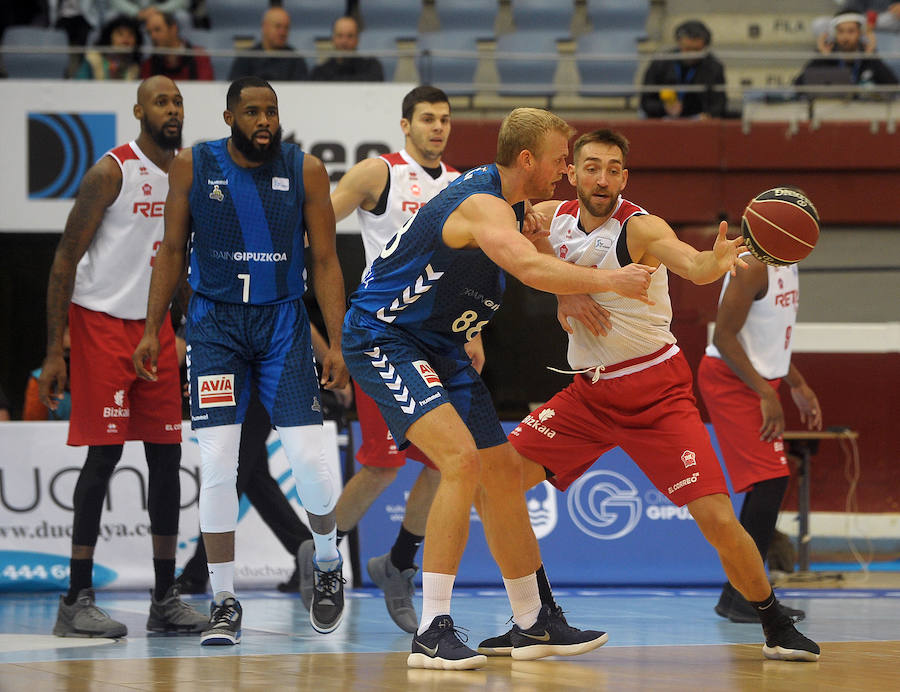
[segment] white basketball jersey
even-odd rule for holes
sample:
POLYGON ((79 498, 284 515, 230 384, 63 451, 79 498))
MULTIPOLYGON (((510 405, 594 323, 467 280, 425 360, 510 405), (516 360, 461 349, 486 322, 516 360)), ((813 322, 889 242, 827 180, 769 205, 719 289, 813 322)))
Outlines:
MULTIPOLYGON (((570 320, 575 333, 569 335, 568 359, 571 367, 578 370, 599 367, 601 371, 607 368, 660 351, 665 346, 674 344, 676 340, 670 329, 672 313, 669 295, 666 268, 661 265, 652 275, 648 295, 655 304, 651 306, 636 299, 626 298, 612 292, 591 294, 595 300, 610 311, 611 329, 608 335, 596 337, 577 320, 570 320)), ((565 202, 558 207, 551 223, 549 239, 558 257, 574 264, 614 270, 631 262, 622 232, 627 221, 634 216, 648 213, 644 209, 620 197, 614 213, 604 224, 588 232, 581 228, 579 222, 580 212, 577 200, 565 202), (619 249, 620 237, 623 247, 619 249)), ((663 357, 617 370, 617 375, 624 375, 648 367, 677 353, 677 347, 672 347, 663 357)))
POLYGON ((397 152, 383 155, 379 157, 387 163, 389 171, 388 194, 384 213, 377 215, 360 207, 357 211, 365 252, 366 270, 380 253, 386 244, 418 209, 435 196, 460 175, 456 169, 441 163, 441 174, 435 179, 404 150, 397 152))
POLYGON ((153 259, 163 237, 164 227, 163 216, 168 187, 167 175, 145 156, 133 140, 106 153, 118 163, 122 173, 122 183, 118 197, 108 208, 86 252, 78 264, 72 302, 88 309, 124 319, 145 319, 153 259))
MULTIPOLYGON (((763 377, 770 380, 780 378, 788 374, 792 350, 791 339, 799 304, 799 280, 797 264, 785 266, 767 266, 768 287, 765 295, 752 303, 743 326, 736 336, 756 371, 763 377)), ((706 354, 712 357, 721 358, 721 354, 713 344, 708 344, 706 354)), ((726 273, 719 299, 720 304, 730 279, 730 275, 726 273)))

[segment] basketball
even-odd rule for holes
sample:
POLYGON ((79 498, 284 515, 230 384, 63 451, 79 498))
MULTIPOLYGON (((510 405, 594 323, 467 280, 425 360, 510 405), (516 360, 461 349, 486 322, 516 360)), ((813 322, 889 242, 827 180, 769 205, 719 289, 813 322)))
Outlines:
POLYGON ((804 259, 815 247, 819 234, 819 218, 815 206, 801 191, 787 187, 778 187, 762 192, 749 202, 742 215, 742 232, 747 248, 758 260, 771 265, 789 265, 804 259))

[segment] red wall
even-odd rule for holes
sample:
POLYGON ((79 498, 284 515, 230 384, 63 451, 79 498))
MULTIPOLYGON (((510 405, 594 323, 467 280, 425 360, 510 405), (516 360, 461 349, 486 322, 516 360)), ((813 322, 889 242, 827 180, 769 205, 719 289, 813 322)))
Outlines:
MULTIPOLYGON (((604 126, 622 131, 630 140, 628 197, 670 221, 684 240, 704 249, 711 246, 716 221, 723 213, 733 225, 738 222, 745 203, 762 190, 785 183, 801 186, 816 203, 823 225, 897 225, 900 213, 900 134, 871 133, 868 124, 828 123, 815 130, 803 125, 792 137, 784 124, 759 124, 744 135, 739 121, 666 122, 641 120, 637 121, 570 121, 580 133, 604 126)), ((858 431, 862 473, 856 493, 860 512, 900 512, 900 474, 896 469, 900 446, 894 427, 900 407, 900 354, 833 354, 796 354, 795 362, 817 393, 823 408, 825 426, 846 426, 858 431)), ((675 276, 669 277, 674 311, 673 331, 695 370, 705 346, 707 323, 714 320, 719 285, 696 286, 675 276)), ((812 510, 844 511, 848 492, 844 455, 838 442, 823 442, 812 464, 812 510)), ((493 160, 499 120, 479 121, 455 120, 445 159, 462 170, 493 160)), ((787 390, 781 391, 789 429, 802 429, 787 390)), ((558 198, 572 198, 573 190, 565 180, 556 188, 558 198)), ((784 506, 796 509, 796 492, 793 483, 784 506)))

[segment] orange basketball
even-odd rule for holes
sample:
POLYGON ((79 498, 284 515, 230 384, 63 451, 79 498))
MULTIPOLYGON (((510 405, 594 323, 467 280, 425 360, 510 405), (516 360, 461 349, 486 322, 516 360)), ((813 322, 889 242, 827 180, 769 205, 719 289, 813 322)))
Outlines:
POLYGON ((819 234, 819 218, 815 206, 804 194, 793 188, 780 187, 768 190, 756 196, 746 207, 742 216, 742 231, 746 246, 755 257, 766 264, 777 265, 789 265, 804 259, 815 247, 819 234))

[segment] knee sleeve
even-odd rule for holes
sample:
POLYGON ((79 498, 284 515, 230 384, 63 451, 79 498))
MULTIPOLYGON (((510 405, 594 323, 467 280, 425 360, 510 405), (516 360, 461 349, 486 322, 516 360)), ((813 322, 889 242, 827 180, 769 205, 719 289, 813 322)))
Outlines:
POLYGON ((762 558, 765 560, 774 534, 777 518, 787 488, 789 477, 783 476, 756 483, 750 492, 746 494, 740 515, 740 522, 755 542, 762 558))
POLYGON ((152 534, 162 536, 175 536, 178 532, 180 505, 180 471, 181 448, 180 444, 145 443, 144 447, 148 466, 148 511, 152 534))
POLYGON ((201 529, 204 533, 224 533, 234 531, 236 527, 238 511, 238 500, 236 486, 238 455, 241 427, 237 424, 196 429, 201 456, 201 486, 199 500, 199 513, 201 529))
POLYGON ((90 446, 85 463, 80 471, 73 497, 73 545, 95 546, 99 533, 100 520, 110 478, 122 454, 123 445, 110 445, 106 446, 90 446))
POLYGON ((324 450, 324 428, 320 425, 278 427, 278 432, 291 467, 297 488, 298 495, 304 508, 313 515, 326 515, 334 509, 338 498, 339 490, 338 483, 325 459, 324 450))

